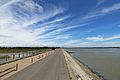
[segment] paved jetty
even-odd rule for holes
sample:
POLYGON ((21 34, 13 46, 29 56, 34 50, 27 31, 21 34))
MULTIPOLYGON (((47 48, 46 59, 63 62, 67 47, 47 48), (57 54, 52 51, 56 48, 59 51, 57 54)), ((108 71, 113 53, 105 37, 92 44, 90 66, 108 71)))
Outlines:
POLYGON ((62 51, 60 50, 54 50, 56 51, 47 57, 33 64, 17 73, 6 79, 7 80, 69 80, 69 76, 67 67, 64 56, 62 53, 61 55, 62 51))
POLYGON ((38 61, 35 63, 27 67, 22 70, 11 76, 4 80, 101 80, 99 79, 93 79, 92 76, 90 76, 83 70, 82 69, 77 63, 67 52, 62 49, 58 49, 54 51, 50 54, 50 55, 43 59, 38 61))

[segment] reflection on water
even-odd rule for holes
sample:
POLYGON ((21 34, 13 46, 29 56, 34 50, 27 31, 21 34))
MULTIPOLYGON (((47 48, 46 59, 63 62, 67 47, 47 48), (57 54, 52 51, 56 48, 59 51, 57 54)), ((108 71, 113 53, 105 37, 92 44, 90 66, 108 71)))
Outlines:
POLYGON ((83 49, 77 48, 75 49, 66 49, 74 52, 75 52, 73 55, 80 60, 87 64, 93 69, 97 71, 107 78, 109 80, 120 80, 120 48, 103 48, 105 49, 101 48, 96 48, 98 49, 94 48, 88 49, 83 49))

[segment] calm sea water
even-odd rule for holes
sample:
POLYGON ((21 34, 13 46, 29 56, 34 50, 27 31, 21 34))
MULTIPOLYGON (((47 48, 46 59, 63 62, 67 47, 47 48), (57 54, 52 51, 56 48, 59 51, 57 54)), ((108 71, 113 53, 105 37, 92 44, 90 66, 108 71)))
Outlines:
POLYGON ((100 48, 94 49, 96 48, 86 49, 82 49, 78 48, 74 49, 70 48, 72 49, 68 49, 66 50, 72 51, 75 53, 71 54, 80 60, 85 63, 94 70, 98 72, 102 75, 109 80, 120 80, 120 48, 100 48))

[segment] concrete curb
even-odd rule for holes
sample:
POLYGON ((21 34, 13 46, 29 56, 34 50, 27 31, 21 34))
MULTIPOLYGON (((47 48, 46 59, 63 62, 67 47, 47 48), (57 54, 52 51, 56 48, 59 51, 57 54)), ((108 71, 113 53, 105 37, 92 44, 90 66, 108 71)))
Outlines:
POLYGON ((69 71, 71 78, 71 80, 93 80, 93 78, 85 73, 84 69, 83 71, 82 69, 72 57, 64 50, 63 49, 63 53, 65 57, 65 58, 69 71))

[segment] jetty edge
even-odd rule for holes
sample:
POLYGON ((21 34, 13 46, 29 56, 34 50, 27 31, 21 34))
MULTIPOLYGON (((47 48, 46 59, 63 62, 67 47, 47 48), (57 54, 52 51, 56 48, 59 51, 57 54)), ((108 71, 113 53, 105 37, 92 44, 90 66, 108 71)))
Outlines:
POLYGON ((64 49, 62 49, 66 62, 68 68, 69 74, 71 80, 108 80, 106 79, 102 76, 99 74, 95 72, 87 66, 82 62, 73 56, 67 51, 64 49))

